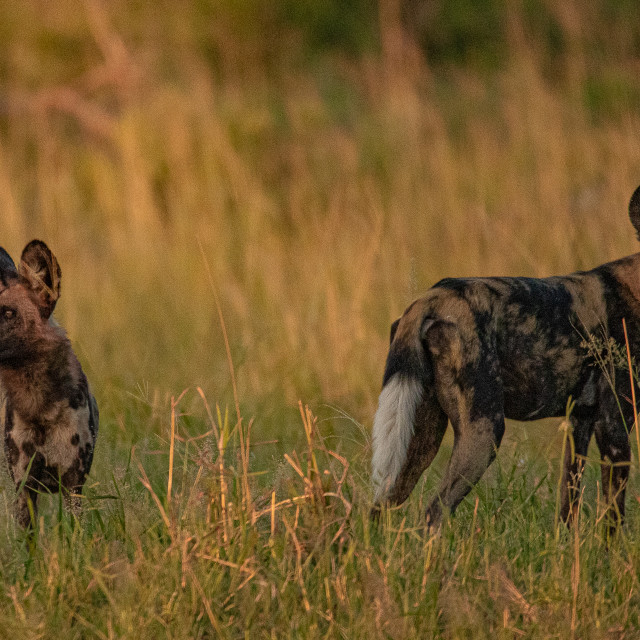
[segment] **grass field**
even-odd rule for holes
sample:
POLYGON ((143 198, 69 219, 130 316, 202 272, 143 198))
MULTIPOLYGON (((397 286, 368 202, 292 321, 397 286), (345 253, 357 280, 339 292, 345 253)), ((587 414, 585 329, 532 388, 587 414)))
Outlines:
POLYGON ((445 275, 548 275, 588 268, 638 249, 627 215, 628 198, 640 182, 640 30, 633 2, 525 2, 489 2, 495 12, 478 21, 478 2, 460 2, 460 13, 441 11, 415 22, 416 40, 402 27, 402 9, 420 8, 411 0, 315 4, 312 0, 160 2, 0 1, 0 243, 15 257, 33 236, 47 241, 63 267, 62 295, 56 314, 71 338, 100 404, 101 428, 82 521, 73 525, 55 497, 45 497, 34 548, 11 519, 12 490, 4 475, 0 487, 0 638, 640 638, 640 486, 635 455, 624 531, 607 546, 597 494, 599 475, 595 452, 587 468, 578 526, 569 531, 555 523, 562 436, 558 421, 509 426, 497 460, 439 537, 423 537, 421 515, 451 450, 451 435, 410 501, 374 526, 369 520, 370 427, 379 392, 390 324, 412 300, 445 275))

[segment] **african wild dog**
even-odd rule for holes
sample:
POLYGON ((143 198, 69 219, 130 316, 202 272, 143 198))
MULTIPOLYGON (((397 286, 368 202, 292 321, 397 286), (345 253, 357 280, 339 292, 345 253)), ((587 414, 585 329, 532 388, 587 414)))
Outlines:
MULTIPOLYGON (((426 510, 427 525, 438 527, 445 509, 452 513, 494 459, 504 433, 505 417, 522 421, 565 415, 569 396, 576 402, 570 417, 576 457, 567 446, 561 487, 561 517, 568 523, 575 510, 580 477, 591 436, 594 432, 601 457, 603 494, 610 505, 609 520, 613 526, 623 518, 630 457, 628 434, 634 419, 628 372, 616 371, 611 384, 584 344, 589 335, 613 340, 625 349, 622 319, 626 319, 631 353, 640 354, 640 252, 585 272, 541 279, 518 277, 443 279, 430 289, 424 297, 413 302, 391 328, 391 343, 373 427, 373 480, 376 488, 374 513, 382 503, 402 504, 436 455, 449 420, 454 430, 454 444, 450 462, 435 496, 426 510)), ((640 186, 631 197, 628 213, 640 239, 640 186)))
POLYGON ((4 432, 4 450, 11 475, 19 492, 16 505, 16 518, 24 528, 31 523, 29 500, 36 516, 38 492, 56 492, 62 487, 66 505, 78 515, 80 508, 80 493, 91 466, 98 427, 98 409, 80 365, 63 330, 52 321, 51 316, 60 294, 61 271, 55 256, 43 242, 34 240, 25 247, 17 268, 5 249, 0 249, 0 424, 4 432))

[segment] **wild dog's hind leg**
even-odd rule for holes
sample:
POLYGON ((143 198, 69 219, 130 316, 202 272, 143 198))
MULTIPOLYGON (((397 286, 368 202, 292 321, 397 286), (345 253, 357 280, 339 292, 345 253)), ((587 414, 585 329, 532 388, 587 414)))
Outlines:
POLYGON ((386 501, 393 505, 402 504, 408 497, 424 471, 431 463, 439 450, 448 422, 447 416, 440 406, 434 390, 429 390, 426 399, 419 406, 416 412, 414 432, 407 449, 406 459, 394 482, 389 487, 387 492, 386 501))
POLYGON ((481 344, 479 337, 474 344, 467 341, 463 344, 457 328, 454 324, 443 322, 432 327, 426 337, 432 356, 439 402, 451 421, 454 431, 454 446, 450 461, 435 498, 430 504, 426 512, 427 522, 430 527, 437 527, 441 521, 443 508, 453 512, 461 501, 478 481, 495 457, 504 432, 503 388, 495 353, 490 344, 481 344))

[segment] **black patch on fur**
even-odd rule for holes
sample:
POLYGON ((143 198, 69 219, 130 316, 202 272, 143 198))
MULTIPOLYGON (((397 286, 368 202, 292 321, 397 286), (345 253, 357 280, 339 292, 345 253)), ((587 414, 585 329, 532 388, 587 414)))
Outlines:
POLYGON ((79 441, 79 434, 75 433, 71 438, 70 443, 74 446, 78 445, 79 441))
POLYGON ((14 416, 12 408, 8 399, 7 398, 5 406, 4 444, 5 456, 13 477, 13 467, 17 464, 19 457, 19 450, 16 443, 11 434, 14 424, 14 416))
POLYGON ((37 490, 45 489, 53 493, 58 491, 60 485, 59 470, 56 466, 47 465, 44 455, 39 450, 34 455, 28 480, 26 484, 30 488, 37 490))
POLYGON ((14 468, 18 461, 19 457, 19 449, 11 435, 7 433, 5 436, 4 449, 5 447, 5 455, 11 472, 13 477, 13 472, 14 468))
POLYGON ((395 337, 399 323, 400 323, 400 319, 398 319, 392 323, 390 330, 390 344, 394 342, 393 341, 395 337))
POLYGON ((70 491, 75 492, 80 491, 85 481, 85 474, 82 470, 80 460, 76 459, 75 463, 64 473, 61 479, 62 485, 70 491))
POLYGON ((383 386, 385 386, 392 377, 397 374, 411 378, 416 379, 425 383, 428 381, 428 370, 425 364, 425 353, 417 353, 415 349, 403 344, 393 344, 389 353, 383 378, 383 386))
POLYGON ((78 454, 81 461, 83 470, 87 473, 89 472, 92 464, 94 447, 91 443, 87 443, 84 447, 80 447, 78 454))
POLYGON ((5 433, 10 433, 13 429, 14 422, 14 418, 13 411, 8 400, 7 401, 5 407, 6 414, 5 421, 5 433))
POLYGON ((95 398, 90 394, 89 401, 89 407, 90 411, 89 416, 89 429, 91 436, 94 446, 97 438, 99 419, 99 410, 95 398))
POLYGON ((629 215, 632 223, 637 233, 638 239, 640 239, 640 185, 634 192, 630 200, 629 207, 629 215))
POLYGON ((36 450, 36 448, 33 442, 31 441, 25 441, 22 445, 22 450, 29 459, 33 456, 36 450))
POLYGON ((18 278, 17 270, 15 264, 10 256, 4 248, 0 247, 0 280, 3 288, 8 286, 12 281, 18 278))
POLYGON ((34 422, 33 425, 34 429, 35 441, 36 446, 40 447, 44 445, 47 439, 47 429, 46 425, 40 422, 34 422))
POLYGON ((69 397, 69 407, 74 410, 76 410, 85 404, 86 404, 86 397, 82 391, 78 389, 78 390, 69 397))
POLYGON ((69 396, 69 407, 76 410, 82 406, 86 406, 89 398, 89 392, 88 383, 85 375, 82 374, 76 388, 72 390, 69 396))

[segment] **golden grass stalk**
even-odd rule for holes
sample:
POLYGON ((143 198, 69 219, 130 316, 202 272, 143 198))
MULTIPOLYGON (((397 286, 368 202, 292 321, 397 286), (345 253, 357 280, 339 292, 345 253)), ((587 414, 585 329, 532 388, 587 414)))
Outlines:
POLYGON ((170 432, 169 455, 169 463, 167 487, 167 506, 171 502, 173 475, 175 444, 176 430, 176 409, 185 394, 187 390, 185 389, 176 400, 174 396, 171 397, 171 409, 170 432))
POLYGON ((581 542, 580 537, 580 508, 582 501, 583 491, 581 491, 578 500, 578 504, 572 515, 572 520, 571 524, 573 533, 572 539, 573 543, 573 561, 571 571, 572 604, 571 611, 571 638, 574 638, 577 630, 578 614, 578 599, 580 587, 581 562, 580 551, 581 542))
POLYGON ((140 472, 140 481, 150 494, 157 507, 166 528, 172 539, 175 539, 175 533, 171 521, 166 512, 162 504, 162 502, 154 490, 143 466, 139 460, 136 460, 137 465, 140 472))

